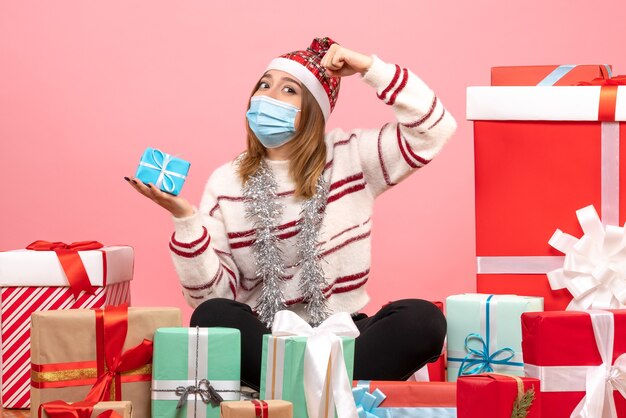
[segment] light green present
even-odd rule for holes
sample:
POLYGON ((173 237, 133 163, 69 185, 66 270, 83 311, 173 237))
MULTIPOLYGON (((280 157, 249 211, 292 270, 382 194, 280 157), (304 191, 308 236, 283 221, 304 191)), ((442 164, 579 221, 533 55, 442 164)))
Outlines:
POLYGON ((543 298, 511 295, 467 294, 449 296, 446 301, 447 331, 447 381, 456 381, 459 375, 474 374, 491 371, 520 376, 524 376, 522 348, 521 316, 523 312, 543 311, 543 298))
MULTIPOLYGON (((308 338, 304 336, 273 336, 268 334, 264 336, 263 342, 260 397, 264 400, 282 399, 293 403, 293 417, 308 418, 305 390, 304 368, 307 343, 308 338)), ((354 348, 355 341, 354 337, 348 337, 340 336, 344 363, 350 386, 353 378, 354 348)), ((325 399, 326 407, 325 415, 331 418, 336 415, 332 403, 327 401, 332 394, 333 377, 330 370, 334 367, 331 360, 328 364, 325 387, 319 389, 325 399)), ((348 393, 354 403, 351 392, 348 386, 348 393)), ((273 331, 276 327, 275 320, 273 331)))
POLYGON ((189 418, 220 417, 220 407, 211 403, 214 398, 213 389, 223 400, 240 400, 240 330, 225 328, 197 328, 160 328, 155 332, 154 343, 152 393, 152 418, 189 418))

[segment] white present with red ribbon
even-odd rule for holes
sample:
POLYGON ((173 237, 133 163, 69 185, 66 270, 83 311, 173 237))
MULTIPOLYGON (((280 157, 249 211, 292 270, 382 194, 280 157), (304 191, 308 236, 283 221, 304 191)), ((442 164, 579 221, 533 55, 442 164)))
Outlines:
POLYGON ((97 308, 125 303, 130 304, 130 282, 133 277, 134 250, 130 246, 103 246, 95 241, 67 244, 38 241, 32 244, 37 250, 26 249, 0 252, 0 329, 2 406, 6 408, 29 408, 30 401, 30 315, 36 311, 67 309, 97 308), (74 282, 74 289, 70 286, 74 282))

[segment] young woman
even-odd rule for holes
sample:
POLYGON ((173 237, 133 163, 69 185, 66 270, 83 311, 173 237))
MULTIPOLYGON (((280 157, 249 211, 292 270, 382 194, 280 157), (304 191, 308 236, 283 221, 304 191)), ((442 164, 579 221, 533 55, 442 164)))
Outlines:
POLYGON ((356 339, 354 379, 399 380, 408 378, 416 370, 440 355, 446 331, 445 318, 432 303, 411 298, 387 304, 372 318, 358 312, 370 301, 366 290, 371 264, 371 218, 375 198, 433 159, 454 132, 457 124, 438 98, 418 77, 408 70, 340 46, 328 38, 316 38, 307 50, 291 52, 272 60, 252 92, 247 113, 247 151, 214 171, 207 184, 198 210, 181 197, 173 197, 135 179, 125 178, 136 190, 173 214, 175 229, 169 245, 186 300, 195 309, 190 325, 235 327, 242 331, 242 383, 259 388, 262 335, 268 333, 274 313, 281 309, 291 309, 315 325, 331 314, 340 311, 351 313, 361 335, 356 339), (336 103, 341 77, 358 74, 395 113, 397 120, 375 130, 357 129, 347 132, 337 129, 325 134, 325 124, 336 103))

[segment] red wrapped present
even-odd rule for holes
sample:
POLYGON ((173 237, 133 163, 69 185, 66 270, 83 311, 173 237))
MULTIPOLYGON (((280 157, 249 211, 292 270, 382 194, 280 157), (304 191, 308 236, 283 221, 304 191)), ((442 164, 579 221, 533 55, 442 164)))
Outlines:
POLYGON ((481 293, 510 294, 544 297, 545 310, 560 310, 565 308, 573 297, 566 289, 553 290, 545 274, 564 266, 565 260, 561 253, 548 244, 557 227, 576 236, 583 235, 576 214, 578 209, 591 205, 600 209, 602 222, 608 225, 623 225, 626 220, 626 193, 620 193, 620 184, 626 180, 626 165, 619 162, 626 157, 626 132, 621 121, 626 121, 626 94, 626 87, 613 85, 626 82, 618 77, 593 86, 541 87, 507 86, 467 88, 467 118, 474 121, 476 199, 477 290, 481 293))
POLYGON ((411 382, 389 381, 355 381, 353 391, 357 405, 357 409, 362 409, 378 417, 383 416, 387 418, 397 418, 409 416, 426 416, 434 418, 451 418, 457 416, 456 403, 456 382, 411 382))
POLYGON ((97 308, 122 304, 130 304, 130 282, 133 277, 134 248, 127 246, 105 246, 95 241, 68 244, 37 241, 22 250, 0 252, 0 331, 2 367, 2 406, 6 408, 28 408, 30 404, 29 396, 30 382, 30 315, 36 311, 88 308, 97 308))
POLYGON ((535 66, 506 66, 492 67, 491 72, 491 86, 568 86, 573 85, 582 80, 589 80, 600 77, 605 78, 611 77, 611 66, 607 65, 539 65, 535 66))
POLYGON ((540 379, 542 416, 553 418, 579 417, 582 410, 586 410, 586 417, 626 417, 626 337, 626 310, 602 311, 595 310, 583 312, 572 311, 556 312, 532 312, 522 314, 523 346, 526 376, 540 379))
POLYGON ((457 398, 458 418, 505 418, 523 416, 527 418, 541 418, 539 379, 513 376, 494 373, 474 375, 462 376, 457 380, 457 398), (518 415, 522 411, 526 412, 526 415, 518 415))

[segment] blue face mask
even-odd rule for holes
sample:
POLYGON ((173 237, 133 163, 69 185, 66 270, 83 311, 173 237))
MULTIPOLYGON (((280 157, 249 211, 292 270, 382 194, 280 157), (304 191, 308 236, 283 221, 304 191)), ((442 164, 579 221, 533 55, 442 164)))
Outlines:
POLYGON ((294 137, 295 131, 295 118, 300 109, 292 105, 272 98, 267 96, 255 96, 251 98, 250 107, 246 114, 250 128, 255 134, 264 147, 269 148, 276 148, 286 143, 294 137))

